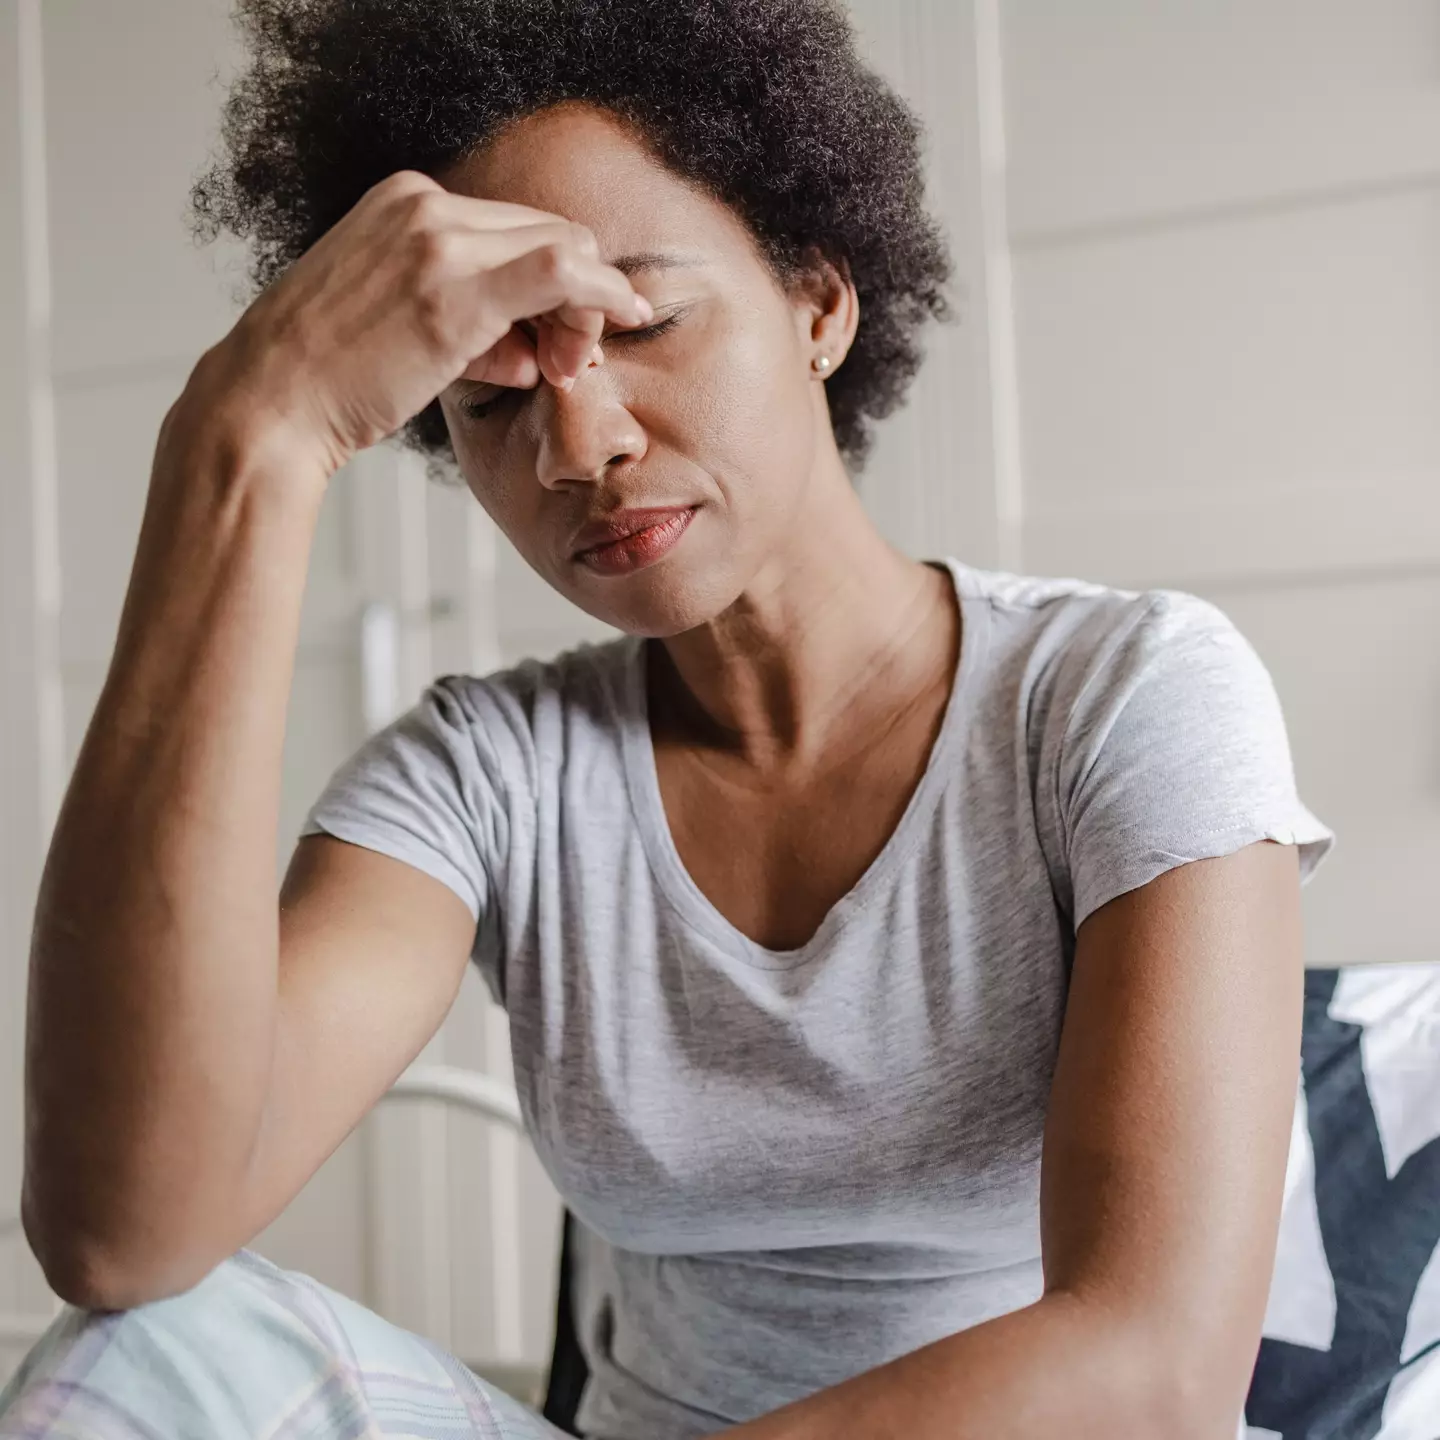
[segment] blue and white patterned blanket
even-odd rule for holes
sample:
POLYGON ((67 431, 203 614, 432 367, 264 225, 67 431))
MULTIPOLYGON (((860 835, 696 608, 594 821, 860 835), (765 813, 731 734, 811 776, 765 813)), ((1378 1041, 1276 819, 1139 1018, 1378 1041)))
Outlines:
POLYGON ((1301 1091, 1294 1125, 1278 1254, 1261 1349, 1247 1407, 1250 1440, 1436 1440, 1440 1435, 1440 964, 1365 967, 1307 973, 1301 1091))

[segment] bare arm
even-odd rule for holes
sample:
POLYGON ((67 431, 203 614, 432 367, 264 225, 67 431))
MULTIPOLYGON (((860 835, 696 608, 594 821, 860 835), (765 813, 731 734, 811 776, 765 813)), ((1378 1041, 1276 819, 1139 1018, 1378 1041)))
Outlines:
POLYGON ((82 1304, 121 1306, 187 1287, 274 1216, 439 1025, 459 983, 473 928, 466 907, 442 885, 399 864, 323 838, 301 844, 277 910, 273 870, 284 724, 308 556, 325 484, 350 455, 385 436, 457 378, 530 385, 579 372, 607 318, 631 326, 650 318, 624 277, 596 259, 593 238, 552 215, 449 195, 423 176, 400 174, 377 187, 248 311, 231 334, 203 358, 161 429, 142 531, 109 675, 77 760, 44 871, 33 940, 27 1043, 25 1218, 27 1233, 56 1291, 82 1304), (537 348, 511 322, 542 315, 537 348))
POLYGON ((1045 1296, 1030 1307, 956 1335, 728 1433, 737 1440, 823 1440, 842 1434, 858 1440, 1052 1440, 1233 1440, 1258 1343, 1271 1273, 1298 1066, 1302 974, 1296 855, 1291 849, 1260 843, 1227 858, 1188 864, 1101 908, 1081 928, 1046 1134, 1041 1184, 1045 1296))

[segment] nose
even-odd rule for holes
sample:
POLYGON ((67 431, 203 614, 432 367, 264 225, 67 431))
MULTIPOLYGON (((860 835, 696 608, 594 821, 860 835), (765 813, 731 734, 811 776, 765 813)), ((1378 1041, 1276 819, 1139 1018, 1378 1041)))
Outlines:
POLYGON ((573 483, 596 483, 612 466, 642 458, 647 445, 643 428, 618 395, 612 372, 593 365, 580 374, 568 393, 547 385, 537 407, 540 412, 540 434, 536 460, 537 480, 548 489, 557 489, 573 483))

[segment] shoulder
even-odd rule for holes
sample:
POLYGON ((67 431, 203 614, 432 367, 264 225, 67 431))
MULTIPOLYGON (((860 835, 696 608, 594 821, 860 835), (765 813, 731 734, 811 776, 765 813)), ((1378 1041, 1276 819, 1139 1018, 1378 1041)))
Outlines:
POLYGON ((1077 926, 1104 902, 1188 861, 1222 856, 1262 839, 1300 847, 1302 875, 1308 875, 1330 844, 1331 835, 1298 798, 1281 702, 1263 662, 1223 611, 1203 599, 1177 591, 1132 592, 1075 582, 970 574, 965 582, 991 628, 999 717, 1016 717, 1023 728, 1037 822, 1061 906, 1077 926))
POLYGON ((1051 723, 1067 724, 1079 709, 1116 703, 1146 685, 1182 685, 1230 668, 1257 683, 1265 673, 1252 648, 1221 609, 1200 597, 1174 590, 1132 591, 1073 579, 1031 577, 956 567, 957 583, 966 604, 984 606, 995 668, 1007 668, 1030 695, 1029 712, 1051 723))
POLYGON ((509 732, 532 735, 548 725, 577 723, 609 729, 628 696, 630 678, 639 657, 638 642, 629 636, 603 643, 582 645, 547 659, 528 659, 485 675, 451 674, 440 676, 427 689, 416 711, 433 722, 492 739, 509 732))
POLYGON ((1034 577, 974 569, 953 563, 962 599, 985 604, 1002 628, 1018 637, 1047 641, 1055 650, 1090 656, 1114 649, 1131 636, 1142 641, 1228 639, 1239 633, 1219 607, 1197 596, 1180 591, 1161 589, 1135 591, 1069 578, 1034 577))
POLYGON ((627 668, 635 659, 634 641, 623 640, 602 645, 587 645, 547 660, 529 660, 486 675, 446 674, 433 681, 407 711, 371 737, 344 763, 331 785, 355 789, 380 786, 414 794, 445 791, 476 805, 485 797, 533 795, 542 774, 561 765, 578 749, 593 755, 600 738, 618 730, 619 705, 625 703, 627 668))
POLYGON ((582 752, 592 762, 598 749, 592 735, 597 727, 610 727, 607 697, 635 653, 629 641, 611 645, 587 646, 547 661, 530 661, 484 676, 449 674, 435 680, 408 711, 369 738, 335 773, 305 820, 301 834, 325 833, 406 861, 450 884, 477 916, 489 901, 492 870, 514 852, 515 837, 529 832, 536 797, 569 755, 582 752))

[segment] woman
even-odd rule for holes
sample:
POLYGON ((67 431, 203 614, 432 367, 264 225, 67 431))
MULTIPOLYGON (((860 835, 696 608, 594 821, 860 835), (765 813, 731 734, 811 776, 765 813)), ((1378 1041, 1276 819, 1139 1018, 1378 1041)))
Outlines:
POLYGON ((538 1152, 583 1229, 576 1302, 590 1378, 579 1426, 603 1440, 669 1440, 732 1428, 744 1440, 836 1436, 1232 1436, 1254 1358, 1271 1262, 1297 1065, 1300 975, 1299 883, 1329 839, 1296 798, 1280 708, 1261 665, 1220 614, 1196 600, 1002 576, 899 556, 869 523, 847 474, 915 371, 921 322, 942 313, 947 260, 922 206, 914 121, 856 58, 844 20, 823 0, 556 0, 462 0, 448 4, 249 0, 254 65, 230 102, 227 159, 198 189, 202 217, 252 239, 264 292, 197 368, 165 421, 115 659, 58 823, 37 916, 29 1063, 27 1229, 55 1289, 79 1306, 119 1309, 190 1292, 118 1320, 67 1319, 18 1384, 13 1414, 37 1414, 97 1352, 81 1391, 166 1433, 222 1433, 220 1392, 249 1407, 234 1433, 404 1427, 379 1372, 411 1376, 451 1429, 485 1432, 484 1400, 452 1363, 302 1280, 230 1256, 276 1215, 436 1031, 472 958, 509 1011, 521 1103, 538 1152), (314 809, 274 909, 270 882, 285 706, 308 549, 325 485, 347 459, 396 430, 448 463, 539 574, 625 639, 487 678, 447 677, 341 770, 314 809), (143 1391, 149 1354, 166 1356, 164 1393, 143 1391))

